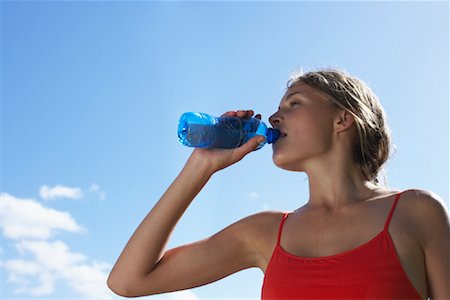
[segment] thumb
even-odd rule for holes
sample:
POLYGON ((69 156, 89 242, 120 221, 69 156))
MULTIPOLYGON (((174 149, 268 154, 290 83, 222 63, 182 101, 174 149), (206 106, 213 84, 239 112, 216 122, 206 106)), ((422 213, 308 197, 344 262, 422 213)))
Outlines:
POLYGON ((265 140, 267 139, 264 136, 260 135, 253 138, 255 140, 254 142, 255 144, 254 145, 255 150, 257 146, 265 140))
POLYGON ((254 137, 236 149, 236 153, 239 157, 239 159, 241 159, 247 154, 255 150, 259 144, 265 140, 265 137, 260 135, 254 137))

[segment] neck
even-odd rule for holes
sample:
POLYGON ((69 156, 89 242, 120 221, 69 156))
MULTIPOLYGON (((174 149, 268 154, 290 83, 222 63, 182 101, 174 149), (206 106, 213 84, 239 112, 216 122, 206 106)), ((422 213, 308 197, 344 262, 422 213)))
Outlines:
POLYGON ((380 188, 364 178, 361 170, 354 168, 335 168, 325 167, 322 169, 315 167, 313 172, 307 172, 309 180, 310 197, 307 204, 307 207, 321 209, 331 212, 338 211, 344 207, 376 196, 380 188))

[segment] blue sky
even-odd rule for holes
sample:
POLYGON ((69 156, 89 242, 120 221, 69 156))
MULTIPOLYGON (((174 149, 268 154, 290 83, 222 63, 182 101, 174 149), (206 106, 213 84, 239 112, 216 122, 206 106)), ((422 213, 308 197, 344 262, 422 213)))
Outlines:
MULTIPOLYGON (((117 298, 107 291, 104 280, 131 234, 179 172, 192 150, 178 144, 176 130, 179 117, 185 111, 198 111, 219 115, 228 110, 251 109, 262 114, 264 122, 276 110, 291 72, 326 67, 341 68, 367 82, 379 97, 387 113, 397 151, 385 168, 392 189, 420 188, 432 191, 449 203, 449 2, 120 2, 76 2, 2 1, 1 6, 1 172, 2 211, 1 250, 1 299, 117 298)), ((266 146, 235 165, 215 175, 187 210, 172 236, 168 248, 207 237, 245 216, 264 210, 291 211, 303 205, 308 198, 308 182, 304 173, 286 172, 275 167, 271 159, 271 147, 266 146)), ((215 283, 183 293, 151 297, 147 299, 168 299, 259 298, 263 275, 257 268, 240 272, 215 283)))

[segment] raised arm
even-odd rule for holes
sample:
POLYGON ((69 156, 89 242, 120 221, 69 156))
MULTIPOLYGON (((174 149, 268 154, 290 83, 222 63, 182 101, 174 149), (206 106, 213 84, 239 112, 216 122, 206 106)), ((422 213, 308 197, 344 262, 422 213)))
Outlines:
MULTIPOLYGON (((214 173, 240 160, 247 154, 254 150, 261 141, 254 138, 238 148, 230 150, 208 149, 195 149, 180 173, 161 198, 144 219, 131 237, 113 268, 107 281, 109 288, 119 295, 129 297, 149 295, 191 288, 209 283, 246 268, 256 266, 256 251, 246 238, 245 231, 251 221, 247 218, 235 223, 209 238, 193 243, 165 251, 165 247, 174 228, 189 205, 214 173)), ((226 114, 232 116, 247 117, 253 115, 253 110, 239 113, 231 112, 226 114)))

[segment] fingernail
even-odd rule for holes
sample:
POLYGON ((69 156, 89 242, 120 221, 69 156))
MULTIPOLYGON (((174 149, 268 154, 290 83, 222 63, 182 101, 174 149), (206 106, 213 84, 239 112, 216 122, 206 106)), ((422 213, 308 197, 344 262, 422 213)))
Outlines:
POLYGON ((260 143, 264 141, 265 139, 265 137, 263 136, 261 136, 257 138, 257 142, 260 143))

